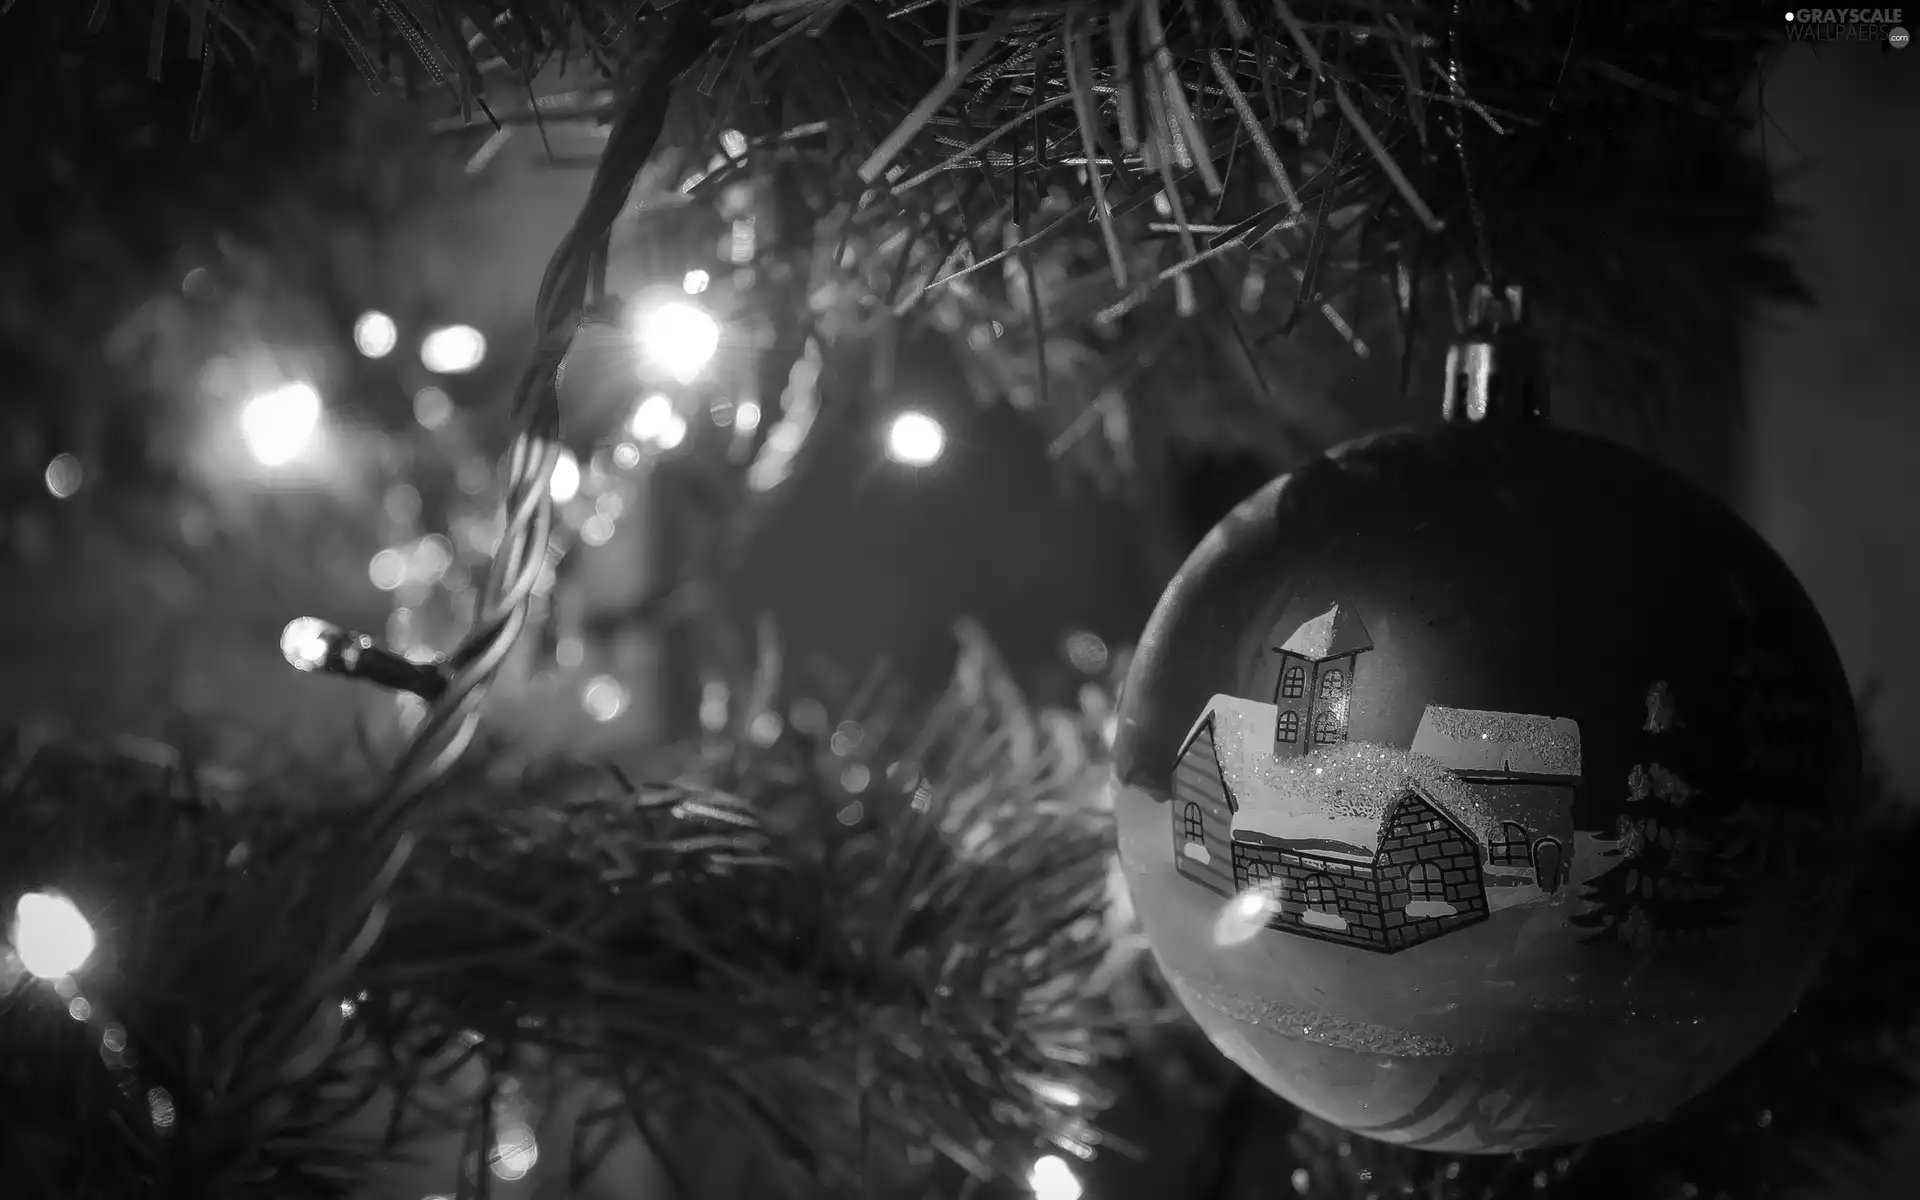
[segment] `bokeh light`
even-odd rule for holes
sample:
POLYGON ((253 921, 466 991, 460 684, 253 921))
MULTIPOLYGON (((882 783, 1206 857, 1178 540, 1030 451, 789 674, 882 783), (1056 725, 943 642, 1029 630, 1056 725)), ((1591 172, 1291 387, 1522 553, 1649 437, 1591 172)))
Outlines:
POLYGON ((604 514, 596 513, 581 523, 580 536, 583 543, 591 547, 603 546, 612 540, 615 530, 615 521, 604 514))
POLYGON ((1086 1098, 1075 1088, 1065 1083, 1054 1080, 1041 1079, 1034 1082, 1034 1089, 1037 1094, 1050 1103, 1066 1108, 1078 1107, 1086 1102, 1086 1098))
POLYGON ((683 442, 688 431, 686 420, 676 411, 668 396, 656 393, 647 397, 637 407, 629 425, 629 431, 633 437, 662 449, 673 449, 683 442))
POLYGON ((415 545, 407 569, 408 576, 416 583, 427 586, 435 585, 443 579, 454 563, 454 554, 451 542, 441 534, 430 534, 423 538, 415 545))
POLYGON ((549 486, 551 498, 557 503, 567 503, 578 495, 581 484, 581 474, 578 462, 572 452, 562 449, 550 475, 549 486))
POLYGON ((637 323, 636 333, 645 365, 652 365, 682 383, 692 383, 711 360, 719 348, 720 328, 715 318, 697 305, 684 301, 670 300, 642 310, 637 323))
POLYGON ((625 711, 631 699, 627 688, 613 677, 597 676, 588 682, 582 692, 582 708, 595 721, 604 723, 613 721, 625 711))
POLYGON ((946 433, 939 421, 924 413, 909 410, 896 415, 887 429, 886 450, 889 458, 904 465, 919 467, 931 466, 943 455, 946 442, 946 433))
POLYGON ((84 479, 84 473, 81 463, 74 455, 63 453, 51 459, 45 471, 45 485, 50 495, 57 499, 68 499, 79 491, 84 479))
POLYGON ((736 428, 743 432, 751 433, 759 426, 762 415, 760 405, 753 401, 746 401, 739 404, 735 412, 734 421, 736 428))
POLYGON ((295 460, 311 445, 322 415, 321 398, 313 386, 306 383, 290 383, 255 396, 243 406, 240 416, 241 433, 246 446, 257 462, 269 468, 284 466, 295 460))
POLYGON ((1097 674, 1106 668, 1109 660, 1109 650, 1105 642, 1096 634, 1086 631, 1077 631, 1069 636, 1066 645, 1067 656, 1072 665, 1081 672, 1090 675, 1097 674))
POLYGON ((396 322, 387 314, 377 311, 369 311, 361 315, 356 321, 353 332, 355 345, 362 355, 371 359, 384 358, 397 347, 399 334, 396 322))
POLYGON ((454 325, 434 330, 423 339, 420 350, 421 363, 427 370, 437 374, 451 375, 468 373, 478 368, 484 361, 487 349, 486 339, 478 330, 466 325, 454 325))
POLYGON ((490 1164, 492 1174, 503 1181, 512 1182, 525 1178, 537 1164, 539 1156, 537 1142, 533 1131, 524 1124, 501 1130, 490 1164))
POLYGON ((643 441, 655 442, 670 425, 675 414, 671 400, 663 394, 656 393, 648 396, 638 404, 629 423, 629 431, 634 437, 643 441))
POLYGON ((683 289, 687 295, 698 295, 706 291, 710 285, 712 279, 706 270, 691 270, 685 275, 683 281, 683 289))
POLYGON ((699 715, 702 728, 710 732, 719 732, 727 725, 730 714, 730 689, 724 681, 710 680, 703 684, 699 715))
POLYGON ((421 389, 414 395, 413 404, 415 419, 425 429, 436 431, 445 427, 453 415, 453 402, 446 392, 439 388, 430 386, 421 389))
POLYGON ((1036 1200, 1079 1200, 1085 1189, 1065 1159, 1057 1155, 1046 1155, 1036 1161, 1029 1172, 1028 1183, 1036 1200))
POLYGON ((395 591, 405 583, 408 572, 407 558, 398 549, 386 548, 375 554, 369 564, 368 573, 370 581, 378 589, 384 591, 395 591))
POLYGON ((29 973, 43 980, 59 979, 80 970, 91 957, 96 947, 96 936, 91 925, 71 900, 55 892, 30 892, 20 897, 9 937, 22 967, 29 973))

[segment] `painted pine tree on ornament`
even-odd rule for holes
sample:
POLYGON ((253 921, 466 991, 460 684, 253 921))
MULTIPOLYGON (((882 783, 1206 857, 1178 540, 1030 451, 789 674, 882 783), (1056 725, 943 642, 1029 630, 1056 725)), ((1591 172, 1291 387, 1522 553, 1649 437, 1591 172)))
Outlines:
POLYGON ((1628 771, 1626 813, 1619 818, 1612 846, 1602 854, 1616 864, 1588 883, 1583 897, 1590 907, 1572 920, 1575 925, 1593 930, 1589 940, 1618 940, 1637 948, 1693 944, 1730 923, 1727 882, 1723 875, 1725 822, 1715 798, 1706 796, 1688 780, 1707 764, 1696 761, 1698 740, 1674 736, 1684 725, 1672 687, 1664 681, 1653 684, 1647 692, 1643 758, 1628 771))
MULTIPOLYGON (((1739 735, 1727 749, 1733 770, 1753 787, 1776 792, 1769 803, 1743 803, 1725 820, 1727 858, 1745 863, 1743 883, 1766 888, 1776 880, 1796 880, 1785 895, 1798 919, 1824 909, 1847 884, 1845 875, 1806 869, 1802 864, 1835 854, 1829 818, 1835 781, 1812 771, 1810 745, 1834 715, 1794 685, 1798 675, 1783 655, 1759 646, 1734 669, 1738 709, 1733 724, 1739 735)), ((1740 616, 1752 621, 1752 614, 1743 608, 1740 616)))

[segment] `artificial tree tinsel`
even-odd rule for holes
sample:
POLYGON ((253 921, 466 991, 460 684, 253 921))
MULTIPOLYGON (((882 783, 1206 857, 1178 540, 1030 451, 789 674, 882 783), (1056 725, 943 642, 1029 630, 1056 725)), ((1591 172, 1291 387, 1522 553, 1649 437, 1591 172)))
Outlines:
POLYGON ((1121 961, 1107 914, 1109 839, 1086 722, 1027 711, 975 669, 895 760, 875 759, 872 786, 846 788, 847 763, 792 731, 768 748, 741 736, 713 741, 676 781, 641 785, 608 768, 547 761, 505 772, 505 750, 481 753, 424 799, 415 852, 389 891, 385 929, 349 975, 333 979, 332 1035, 292 1062, 272 1033, 331 964, 322 920, 364 873, 366 789, 316 787, 300 763, 219 803, 194 788, 192 774, 57 744, 10 757, 1 805, 0 893, 60 892, 91 919, 101 944, 90 964, 60 989, 12 970, 0 1002, 0 1162, 30 1196, 344 1197, 435 1126, 485 1132, 489 1087, 448 1109, 438 1084, 477 1061, 491 1080, 537 1068, 613 1097, 579 1138, 600 1145, 675 1114, 734 1131, 735 1151, 781 1166, 780 1192, 815 1183, 845 1195, 871 1169, 892 1180, 911 1146, 984 1176, 1018 1171, 1048 1139, 1079 1145, 1097 1140, 1080 1107, 1099 1093, 1084 1074, 1118 1047, 1119 1016, 1106 992, 1121 961), (386 1128, 353 1123, 376 1098, 396 1105, 386 1128))

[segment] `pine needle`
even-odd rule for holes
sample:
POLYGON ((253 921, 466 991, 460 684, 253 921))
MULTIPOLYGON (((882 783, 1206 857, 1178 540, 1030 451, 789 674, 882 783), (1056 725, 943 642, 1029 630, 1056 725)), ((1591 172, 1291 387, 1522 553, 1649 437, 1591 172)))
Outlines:
POLYGON ((1076 96, 1069 92, 1054 97, 1039 104, 1030 110, 1016 114, 986 134, 947 157, 935 165, 890 187, 889 193, 896 196, 916 188, 942 173, 971 163, 981 152, 1027 122, 1073 102, 1076 96))
POLYGON ((858 169, 857 174, 869 186, 876 182, 906 146, 918 135, 935 112, 945 104, 992 51, 997 48, 998 39, 1011 28, 1020 15, 1019 10, 1006 10, 997 15, 986 31, 975 40, 957 66, 947 72, 942 79, 894 129, 858 169))
POLYGON ((1130 154, 1139 151, 1141 141, 1136 122, 1137 109, 1133 81, 1133 58, 1127 28, 1138 0, 1130 0, 1109 16, 1108 25, 1114 67, 1113 84, 1121 145, 1130 154))
POLYGON ((1083 3, 1076 3, 1069 10, 1064 40, 1065 68, 1085 157, 1088 182, 1092 194, 1094 213, 1099 223, 1115 287, 1127 288, 1128 274, 1117 228, 1108 202, 1103 174, 1098 162, 1095 127, 1097 107, 1086 65, 1090 54, 1091 40, 1083 25, 1085 10, 1083 3))
POLYGON ((1418 194, 1390 153, 1348 95, 1344 83, 1327 72, 1326 65, 1286 0, 1272 0, 1277 13, 1298 48, 1308 68, 1316 78, 1324 79, 1333 89, 1338 107, 1417 218, 1431 231, 1440 231, 1442 224, 1418 194))
POLYGON ((931 281, 928 285, 929 290, 955 283, 978 271, 1001 262, 1010 256, 1038 246, 1065 226, 1069 219, 1084 214, 1090 201, 1083 201, 1060 213, 1035 233, 1026 236, 998 252, 977 261, 948 275, 931 281))
POLYGON ((1210 65, 1240 120, 1241 126, 1253 141, 1263 164, 1283 198, 1296 214, 1304 210, 1290 176, 1247 97, 1219 52, 1210 52, 1210 65))
POLYGON ((1159 0, 1142 0, 1141 28, 1147 51, 1157 75, 1153 94, 1163 98, 1167 110, 1172 119, 1165 132, 1176 159, 1182 167, 1196 170, 1209 194, 1218 196, 1224 188, 1212 164, 1210 151, 1186 99, 1185 90, 1175 66, 1159 11, 1159 0))

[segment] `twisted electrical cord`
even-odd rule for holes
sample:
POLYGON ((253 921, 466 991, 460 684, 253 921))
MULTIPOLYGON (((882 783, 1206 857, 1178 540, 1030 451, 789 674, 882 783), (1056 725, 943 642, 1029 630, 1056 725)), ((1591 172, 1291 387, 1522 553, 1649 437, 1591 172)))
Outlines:
POLYGON ((479 596, 472 628, 446 665, 447 680, 389 772, 375 808, 368 859, 381 865, 342 913, 310 997, 313 1006, 293 1006, 294 1021, 312 1013, 287 1060, 283 1082, 317 1070, 339 1033, 337 992, 375 945, 387 919, 389 889, 406 864, 416 843, 411 821, 432 784, 451 768, 472 744, 486 693, 527 624, 533 591, 546 559, 553 518, 549 479, 561 449, 558 374, 598 278, 597 259, 640 171, 651 156, 668 114, 674 82, 700 58, 714 40, 711 26, 696 13, 688 10, 649 47, 635 73, 639 81, 624 97, 579 215, 556 249, 541 283, 533 314, 540 339, 514 393, 503 500, 504 530, 479 596))

